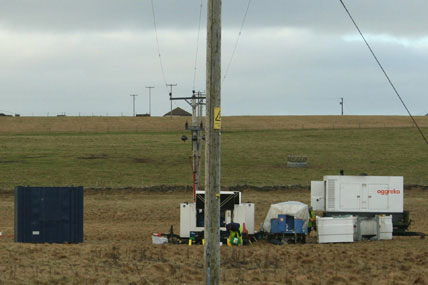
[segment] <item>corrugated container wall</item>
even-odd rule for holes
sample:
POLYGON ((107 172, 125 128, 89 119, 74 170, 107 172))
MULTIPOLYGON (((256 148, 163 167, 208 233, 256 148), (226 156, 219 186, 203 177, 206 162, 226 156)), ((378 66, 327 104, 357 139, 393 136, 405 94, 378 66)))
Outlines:
POLYGON ((25 187, 19 186, 15 188, 15 242, 42 243, 78 243, 83 242, 83 187, 25 187))

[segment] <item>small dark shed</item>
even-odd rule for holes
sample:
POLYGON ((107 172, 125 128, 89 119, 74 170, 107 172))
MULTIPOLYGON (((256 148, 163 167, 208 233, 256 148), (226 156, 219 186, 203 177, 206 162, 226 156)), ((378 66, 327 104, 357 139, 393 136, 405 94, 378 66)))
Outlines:
POLYGON ((15 190, 15 242, 44 243, 78 243, 83 242, 83 187, 26 187, 18 186, 15 190))

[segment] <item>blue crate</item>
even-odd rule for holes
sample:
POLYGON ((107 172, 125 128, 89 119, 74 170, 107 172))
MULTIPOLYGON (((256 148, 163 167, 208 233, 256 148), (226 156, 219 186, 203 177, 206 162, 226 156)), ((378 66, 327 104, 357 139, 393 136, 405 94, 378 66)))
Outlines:
POLYGON ((271 219, 271 233, 275 233, 292 234, 296 233, 299 234, 307 234, 307 229, 304 225, 304 220, 299 219, 295 219, 294 216, 284 215, 278 215, 278 218, 271 219))
POLYGON ((279 225, 278 220, 277 218, 273 218, 275 219, 271 219, 271 233, 280 233, 280 229, 279 225))
POLYGON ((294 217, 285 215, 278 215, 278 218, 271 219, 271 233, 285 233, 289 232, 293 230, 292 227, 294 227, 294 217))
POLYGON ((285 232, 288 233, 293 233, 294 231, 294 216, 285 215, 284 214, 286 223, 285 232))
POLYGON ((304 227, 304 220, 299 219, 295 219, 294 221, 295 225, 295 232, 301 234, 307 234, 307 227, 304 227))

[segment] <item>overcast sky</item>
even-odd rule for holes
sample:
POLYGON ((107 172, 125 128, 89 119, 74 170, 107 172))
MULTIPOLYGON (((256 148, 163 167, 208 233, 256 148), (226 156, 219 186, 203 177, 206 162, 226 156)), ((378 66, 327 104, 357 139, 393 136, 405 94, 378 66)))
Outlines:
MULTIPOLYGON (((174 96, 190 96, 192 89, 205 90, 205 62, 207 1, 203 0, 202 21, 198 46, 198 25, 201 0, 153 0, 165 79, 161 72, 150 0, 0 0, 0 111, 38 116, 54 115, 62 113, 69 115, 132 115, 132 94, 138 94, 136 101, 137 114, 149 112, 147 86, 156 86, 152 91, 152 115, 159 116, 169 111, 170 105, 165 82, 179 84, 174 90, 174 96), (194 72, 196 55, 196 78, 194 87, 194 72)), ((352 24, 338 0, 252 0, 235 55, 222 85, 222 115, 340 115, 339 97, 344 97, 346 115, 406 115, 404 109, 352 24)), ((364 0, 344 1, 411 111, 416 115, 425 115, 428 111, 427 81, 428 77, 428 0, 364 0)), ((223 0, 222 66, 224 76, 233 51, 249 0, 223 0)), ((174 102, 174 107, 179 106, 190 110, 185 103, 174 102)))

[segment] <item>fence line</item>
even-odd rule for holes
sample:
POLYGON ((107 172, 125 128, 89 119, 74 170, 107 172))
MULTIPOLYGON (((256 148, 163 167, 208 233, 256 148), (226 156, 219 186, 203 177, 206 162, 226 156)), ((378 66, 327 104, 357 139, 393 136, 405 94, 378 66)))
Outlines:
MULTIPOLYGON (((121 126, 99 125, 92 126, 82 125, 76 125, 78 126, 66 127, 60 127, 50 126, 29 128, 14 128, 0 127, 0 134, 35 134, 46 133, 50 134, 73 133, 131 133, 154 132, 185 132, 184 126, 169 125, 165 125, 160 128, 135 125, 122 127, 121 126)), ((398 124, 386 125, 385 123, 379 124, 365 124, 360 123, 347 125, 341 124, 321 124, 316 125, 312 124, 296 124, 288 126, 270 126, 266 127, 250 126, 230 126, 224 125, 222 130, 226 132, 241 131, 256 131, 307 130, 323 130, 356 129, 379 129, 410 128, 414 128, 414 124, 398 124)), ((422 126, 422 129, 427 129, 428 126, 422 126)))

